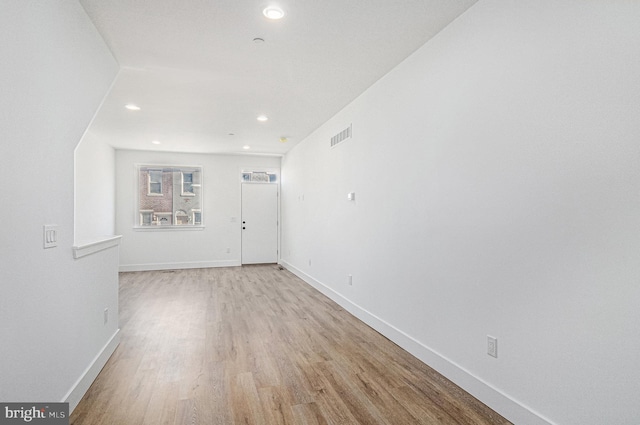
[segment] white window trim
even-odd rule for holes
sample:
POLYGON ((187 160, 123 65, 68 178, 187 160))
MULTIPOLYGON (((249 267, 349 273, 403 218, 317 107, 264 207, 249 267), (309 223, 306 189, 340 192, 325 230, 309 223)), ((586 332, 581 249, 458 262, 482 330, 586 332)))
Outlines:
MULTIPOLYGON (((154 212, 155 215, 165 215, 170 216, 173 224, 163 224, 141 225, 141 220, 140 213, 154 210, 142 210, 136 209, 133 217, 133 230, 145 232, 172 231, 201 231, 205 229, 204 223, 203 208, 205 195, 200 191, 190 196, 198 196, 201 207, 195 210, 201 213, 201 220, 200 224, 176 225, 174 221, 174 212, 154 212)), ((199 172, 200 182, 191 184, 195 188, 201 188, 204 180, 204 167, 201 165, 188 164, 190 165, 158 163, 135 163, 134 165, 136 176, 135 204, 136 208, 140 205, 142 193, 140 193, 140 170, 143 169, 158 171, 159 170, 171 169, 182 172, 183 168, 187 172, 199 172)), ((164 194, 150 194, 149 196, 164 196, 164 194)), ((149 181, 147 181, 147 193, 149 189, 149 181)), ((177 196, 174 189, 173 196, 177 196)), ((191 217, 194 214, 187 214, 191 217)))
POLYGON ((139 226, 141 226, 148 227, 154 225, 150 223, 154 222, 153 221, 153 210, 150 210, 146 209, 144 210, 139 210, 139 226), (143 219, 144 214, 152 214, 151 220, 149 225, 144 224, 144 217, 143 219))
MULTIPOLYGON (((196 196, 195 191, 193 192, 185 192, 184 189, 184 185, 185 181, 184 180, 184 176, 185 172, 181 171, 181 196, 186 197, 194 197, 196 196)), ((193 178, 194 172, 187 173, 192 175, 192 189, 197 186, 194 185, 193 178)))
POLYGON ((192 221, 194 224, 194 226, 201 226, 202 224, 202 218, 201 209, 192 209, 192 221), (200 224, 195 224, 196 222, 195 217, 196 213, 200 213, 200 224))
POLYGON ((280 178, 279 174, 276 170, 272 169, 263 169, 257 168, 255 169, 242 169, 240 175, 241 183, 267 184, 278 184, 280 178), (252 175, 254 173, 263 173, 268 176, 272 175, 275 176, 275 181, 264 181, 244 180, 244 174, 248 174, 252 175))
POLYGON ((164 196, 163 189, 163 170, 158 170, 161 172, 160 187, 160 193, 151 192, 151 171, 159 171, 157 170, 148 170, 147 177, 147 196, 164 196))

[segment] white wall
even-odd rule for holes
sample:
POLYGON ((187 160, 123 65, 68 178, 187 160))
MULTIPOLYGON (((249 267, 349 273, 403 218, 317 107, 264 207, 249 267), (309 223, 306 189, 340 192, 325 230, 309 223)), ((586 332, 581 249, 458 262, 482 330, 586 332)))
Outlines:
POLYGON ((21 0, 5 0, 0 7, 0 79, 2 86, 0 100, 0 173, 3 183, 0 190, 3 205, 0 259, 0 401, 71 401, 72 407, 82 392, 80 383, 117 332, 117 320, 113 320, 103 326, 103 309, 110 308, 113 317, 117 317, 117 248, 104 251, 99 255, 74 260, 71 249, 74 239, 74 150, 117 72, 117 65, 101 38, 76 0, 25 1, 21 0), (43 224, 57 224, 59 228, 58 248, 43 249, 43 224))
POLYGON ((284 264, 396 341, 455 380, 517 424, 639 424, 640 367, 637 360, 640 349, 640 105, 640 2, 623 1, 520 1, 482 0, 283 158, 282 179, 282 251, 284 264), (330 150, 329 138, 353 122, 354 138, 330 150), (499 359, 486 354, 486 334, 498 337, 499 359), (347 202, 347 192, 356 192, 356 202, 347 202), (353 274, 353 287, 346 284, 346 274, 353 274))
POLYGON ((106 236, 114 235, 115 229, 115 149, 87 132, 76 148, 75 153, 75 239, 76 243, 88 242, 102 239, 106 236))
POLYGON ((241 265, 241 229, 240 222, 241 192, 240 173, 243 168, 259 170, 264 169, 280 169, 281 157, 238 155, 183 154, 144 151, 116 150, 116 232, 123 236, 120 249, 120 271, 229 266, 241 265), (137 186, 136 164, 165 165, 194 165, 203 167, 203 230, 168 230, 164 229, 142 230, 134 230, 136 190, 137 186))

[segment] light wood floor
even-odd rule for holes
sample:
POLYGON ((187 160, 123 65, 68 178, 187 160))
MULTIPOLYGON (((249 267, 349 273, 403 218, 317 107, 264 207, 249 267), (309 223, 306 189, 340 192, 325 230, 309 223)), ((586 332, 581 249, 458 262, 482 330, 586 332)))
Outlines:
POLYGON ((103 424, 222 424, 226 425, 255 424, 510 424, 506 420, 354 317, 289 272, 274 265, 225 268, 126 273, 120 274, 120 309, 121 343, 71 417, 71 425, 103 424))

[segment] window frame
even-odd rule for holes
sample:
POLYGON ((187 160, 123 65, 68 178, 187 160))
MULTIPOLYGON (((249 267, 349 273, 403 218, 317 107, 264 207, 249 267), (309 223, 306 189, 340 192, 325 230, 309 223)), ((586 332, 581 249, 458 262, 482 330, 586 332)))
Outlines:
POLYGON ((203 224, 202 223, 202 213, 201 209, 192 209, 192 219, 195 226, 203 224), (196 214, 198 214, 200 218, 199 220, 196 220, 196 214))
POLYGON ((135 199, 134 208, 135 212, 133 226, 134 230, 141 231, 176 230, 204 230, 204 217, 203 210, 204 198, 202 188, 202 184, 204 177, 202 165, 186 165, 146 164, 134 164, 135 174, 135 199), (151 192, 151 171, 161 171, 161 193, 151 192), (191 175, 190 185, 192 192, 184 192, 184 174, 191 175), (177 213, 181 210, 186 213, 187 223, 178 224, 177 213), (196 212, 200 215, 200 220, 195 222, 196 212), (146 181, 142 180, 146 171, 146 181), (166 173, 172 173, 167 179, 166 173))
POLYGON ((189 172, 185 173, 184 171, 181 171, 181 196, 195 197, 195 187, 199 187, 198 185, 194 186, 193 176, 194 172, 189 172), (189 183, 192 190, 193 191, 187 192, 189 191, 185 191, 185 174, 187 174, 191 175, 191 182, 186 182, 189 183))
POLYGON ((241 182, 244 183, 272 184, 279 184, 279 174, 276 170, 272 169, 241 169, 241 182), (265 176, 266 180, 258 178, 253 177, 259 177, 265 176))
POLYGON ((158 170, 154 169, 150 169, 148 170, 147 179, 147 196, 163 196, 163 174, 164 174, 162 169, 158 170), (152 180, 152 173, 155 172, 160 172, 160 177, 159 182, 153 181, 152 180), (152 184, 159 184, 160 188, 159 192, 152 192, 152 184))

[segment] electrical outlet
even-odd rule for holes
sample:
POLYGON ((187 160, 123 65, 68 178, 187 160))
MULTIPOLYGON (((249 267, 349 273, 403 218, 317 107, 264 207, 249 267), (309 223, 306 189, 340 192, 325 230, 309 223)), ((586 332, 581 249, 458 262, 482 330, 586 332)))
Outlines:
POLYGON ((105 308, 104 311, 103 316, 104 324, 106 325, 108 322, 109 316, 109 312, 108 308, 105 308))
POLYGON ((230 248, 226 248, 226 252, 228 255, 231 251, 230 248))
POLYGON ((351 286, 353 285, 352 276, 353 275, 349 274, 347 276, 347 284, 351 286))
POLYGON ((308 265, 311 266, 312 262, 311 264, 311 259, 308 260, 308 265))
POLYGON ((499 357, 498 356, 498 351, 497 338, 489 335, 487 335, 487 354, 495 358, 499 357))

